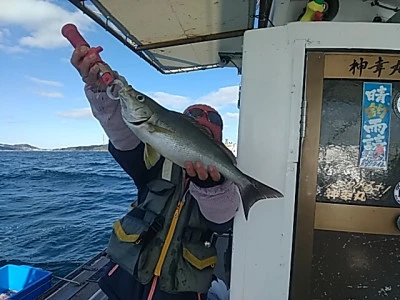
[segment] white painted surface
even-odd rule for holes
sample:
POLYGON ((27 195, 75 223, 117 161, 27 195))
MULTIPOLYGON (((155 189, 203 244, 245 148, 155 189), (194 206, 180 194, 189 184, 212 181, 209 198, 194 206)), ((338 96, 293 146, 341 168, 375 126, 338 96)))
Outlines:
POLYGON ((400 49, 400 28, 399 24, 345 23, 292 23, 286 26, 250 31, 245 34, 238 147, 238 165, 245 172, 283 192, 285 197, 281 199, 259 201, 250 211, 249 220, 245 222, 242 208, 235 219, 232 269, 231 300, 275 300, 288 299, 289 290, 292 241, 297 163, 300 138, 300 124, 305 52, 306 48, 332 49, 337 48, 379 49, 383 50, 400 49))

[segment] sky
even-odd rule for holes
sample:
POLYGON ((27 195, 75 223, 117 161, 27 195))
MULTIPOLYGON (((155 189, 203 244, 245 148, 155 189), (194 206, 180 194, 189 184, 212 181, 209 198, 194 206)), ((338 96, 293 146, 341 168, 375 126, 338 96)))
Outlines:
POLYGON ((240 78, 235 68, 214 69, 178 74, 163 75, 140 58, 97 24, 66 0, 1 0, 0 20, 0 144, 15 144, 26 143, 40 148, 49 149, 72 146, 100 144, 107 143, 108 139, 98 122, 92 115, 83 90, 83 83, 78 73, 69 62, 73 48, 61 34, 62 25, 73 22, 91 46, 102 46, 103 50, 100 55, 104 61, 126 78, 133 87, 150 96, 168 109, 182 112, 188 105, 199 102, 208 104, 218 109, 224 120, 224 138, 236 143, 239 112, 237 106, 240 78))

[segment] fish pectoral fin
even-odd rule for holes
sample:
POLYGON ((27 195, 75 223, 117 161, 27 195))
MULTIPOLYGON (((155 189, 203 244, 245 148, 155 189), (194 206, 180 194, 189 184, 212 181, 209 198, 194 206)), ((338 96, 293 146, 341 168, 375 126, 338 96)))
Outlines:
POLYGON ((151 133, 157 132, 162 133, 173 135, 177 134, 175 132, 164 127, 159 126, 154 124, 148 124, 148 131, 151 133))
POLYGON ((157 163, 161 156, 160 155, 152 146, 146 143, 145 142, 144 156, 144 160, 146 168, 149 169, 155 165, 157 163))

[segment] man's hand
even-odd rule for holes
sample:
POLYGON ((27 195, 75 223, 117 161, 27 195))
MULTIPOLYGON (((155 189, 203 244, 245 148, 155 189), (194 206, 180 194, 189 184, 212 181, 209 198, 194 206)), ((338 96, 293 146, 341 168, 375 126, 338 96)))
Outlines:
POLYGON ((201 180, 204 181, 208 179, 210 177, 213 181, 218 182, 221 180, 221 175, 217 169, 213 166, 209 166, 207 170, 204 165, 200 162, 191 162, 187 161, 189 162, 185 162, 185 167, 187 174, 191 177, 197 177, 201 180))
POLYGON ((112 72, 111 68, 107 64, 102 62, 100 67, 99 63, 94 63, 96 59, 96 55, 92 54, 86 57, 85 56, 89 49, 87 46, 82 46, 75 49, 70 60, 72 65, 76 68, 81 76, 83 81, 87 84, 93 87, 102 88, 107 87, 103 84, 98 76, 101 67, 104 72, 112 72))

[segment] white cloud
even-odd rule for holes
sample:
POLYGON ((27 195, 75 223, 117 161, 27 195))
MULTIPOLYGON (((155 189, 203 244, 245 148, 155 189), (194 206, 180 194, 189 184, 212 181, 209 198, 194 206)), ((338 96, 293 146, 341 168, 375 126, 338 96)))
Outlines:
POLYGON ((226 113, 222 115, 222 116, 224 127, 225 132, 227 128, 231 129, 232 128, 237 128, 238 124, 239 117, 239 113, 227 112, 226 113))
POLYGON ((198 99, 197 100, 198 103, 205 103, 215 107, 219 107, 227 105, 236 105, 238 100, 238 96, 239 88, 238 86, 227 86, 229 87, 225 87, 221 88, 214 92, 208 94, 198 99))
POLYGON ((68 118, 75 119, 92 119, 94 118, 90 108, 83 108, 81 109, 74 109, 69 111, 59 112, 58 111, 57 115, 68 118))
POLYGON ((69 23, 75 24, 81 32, 89 29, 89 25, 93 22, 89 18, 80 11, 70 12, 52 2, 44 0, 16 0, 7 2, 7 4, 2 6, 0 13, 0 24, 13 25, 21 26, 29 33, 19 38, 18 42, 19 46, 32 47, 50 49, 69 45, 69 43, 61 34, 61 29, 64 24, 69 23))
MULTIPOLYGON (((218 108, 234 105, 236 108, 236 101, 232 101, 231 98, 235 98, 235 90, 238 91, 238 87, 232 86, 234 87, 227 87, 221 88, 214 92, 208 94, 197 99, 192 99, 184 96, 165 93, 166 92, 152 92, 146 93, 147 95, 162 105, 169 109, 172 109, 181 112, 188 106, 195 103, 200 103, 209 104, 215 107, 219 106, 218 108), (218 99, 213 98, 218 96, 218 99)), ((68 118, 81 119, 89 119, 93 118, 90 108, 85 108, 83 109, 76 109, 58 113, 56 114, 68 118)), ((239 117, 239 113, 231 112, 227 112, 222 116, 225 124, 229 123, 235 125, 239 117)))
POLYGON ((11 54, 16 53, 20 53, 27 52, 27 50, 19 46, 9 46, 1 44, 0 45, 0 50, 5 51, 3 52, 11 54))
POLYGON ((40 91, 35 93, 37 94, 44 97, 51 98, 62 98, 64 97, 62 93, 58 92, 50 92, 44 91, 40 91))
MULTIPOLYGON (((203 104, 207 104, 214 107, 214 108, 219 109, 225 106, 237 105, 238 93, 239 86, 227 86, 219 89, 206 95, 196 99, 192 99, 187 97, 167 93, 163 92, 152 92, 147 94, 159 103, 167 108, 176 110, 181 111, 188 106, 196 103, 203 104)), ((234 117, 229 115, 228 117, 234 117)))
POLYGON ((228 112, 223 116, 226 117, 227 119, 231 119, 238 120, 239 118, 239 113, 236 113, 228 112))
POLYGON ((156 92, 152 93, 147 94, 156 101, 169 109, 181 110, 182 109, 189 105, 191 101, 190 98, 189 98, 182 96, 170 94, 163 92, 156 92))
POLYGON ((61 87, 63 85, 62 83, 57 81, 53 81, 42 79, 35 77, 27 76, 27 78, 33 82, 40 84, 48 85, 52 86, 61 87))
POLYGON ((10 31, 8 30, 10 29, 4 28, 0 28, 0 42, 6 38, 7 37, 11 35, 10 31))
POLYGON ((11 35, 11 33, 9 29, 7 28, 0 28, 0 50, 6 53, 11 54, 27 52, 27 50, 21 47, 16 45, 14 46, 12 46, 4 44, 9 38, 11 35))

